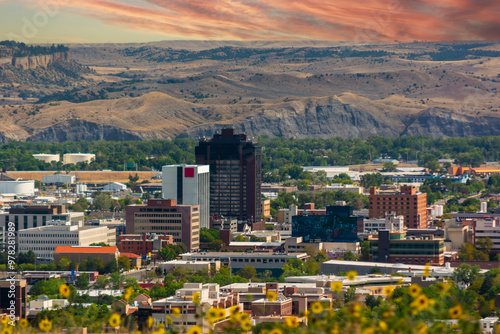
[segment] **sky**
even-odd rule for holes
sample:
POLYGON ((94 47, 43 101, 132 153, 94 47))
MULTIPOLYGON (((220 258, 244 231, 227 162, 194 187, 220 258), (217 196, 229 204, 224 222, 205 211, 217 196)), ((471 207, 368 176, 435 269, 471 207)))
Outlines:
POLYGON ((371 41, 413 41, 500 40, 500 0, 0 0, 0 40, 15 40, 27 43, 109 43, 144 42, 166 40, 260 40, 279 41, 284 40, 371 41))

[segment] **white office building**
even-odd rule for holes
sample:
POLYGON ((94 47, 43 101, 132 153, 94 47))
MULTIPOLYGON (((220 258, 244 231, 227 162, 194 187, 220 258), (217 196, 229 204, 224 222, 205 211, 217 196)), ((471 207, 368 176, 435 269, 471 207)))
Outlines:
POLYGON ((363 221, 363 233, 370 234, 378 234, 378 231, 382 229, 386 229, 396 233, 400 233, 404 231, 404 216, 397 216, 392 214, 385 217, 386 218, 378 219, 377 218, 365 219, 363 221))
POLYGON ((210 190, 209 165, 170 165, 168 166, 163 166, 162 173, 162 199, 175 199, 177 204, 188 205, 200 205, 200 228, 210 228, 210 190))
POLYGON ((473 227, 474 231, 474 240, 478 241, 477 240, 481 238, 490 238, 493 243, 493 246, 491 250, 494 253, 498 253, 500 250, 500 219, 494 219, 488 218, 486 219, 477 219, 474 223, 473 227))
POLYGON ((69 222, 52 222, 53 225, 50 225, 27 229, 19 230, 18 237, 19 252, 25 253, 32 250, 38 258, 53 260, 54 252, 57 246, 88 246, 94 243, 98 243, 103 242, 112 246, 116 246, 116 233, 114 229, 110 229, 105 226, 86 226, 80 227, 69 222))

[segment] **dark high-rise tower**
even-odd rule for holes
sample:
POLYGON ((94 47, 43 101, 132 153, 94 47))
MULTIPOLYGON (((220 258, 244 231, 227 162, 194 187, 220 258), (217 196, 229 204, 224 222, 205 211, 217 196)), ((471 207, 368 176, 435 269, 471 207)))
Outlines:
POLYGON ((214 134, 212 139, 201 139, 195 150, 196 158, 196 164, 210 165, 210 213, 217 216, 234 217, 240 220, 247 220, 250 224, 260 221, 261 171, 261 148, 251 141, 247 141, 247 137, 245 133, 236 134, 234 129, 228 128, 219 133, 214 134))

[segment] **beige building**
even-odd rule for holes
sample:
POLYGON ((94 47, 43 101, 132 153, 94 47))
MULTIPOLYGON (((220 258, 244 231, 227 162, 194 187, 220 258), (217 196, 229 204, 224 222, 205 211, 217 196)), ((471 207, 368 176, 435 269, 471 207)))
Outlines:
POLYGON ((447 251, 459 251, 463 243, 472 243, 472 230, 470 226, 464 225, 461 221, 457 221, 454 219, 445 220, 445 245, 447 251))
POLYGON ((174 269, 178 267, 185 269, 190 269, 196 272, 197 271, 206 270, 212 273, 217 273, 220 269, 220 261, 216 261, 212 262, 208 261, 196 261, 178 260, 166 261, 168 262, 157 263, 160 268, 166 273, 167 273, 174 269))
POLYGON ((270 205, 270 199, 263 199, 265 200, 261 200, 261 215, 265 218, 267 218, 271 216, 270 211, 271 206, 270 205))
POLYGON ((18 239, 19 251, 25 253, 32 250, 38 258, 52 260, 56 246, 88 246, 94 243, 98 243, 102 242, 114 246, 116 243, 116 233, 114 229, 110 229, 105 226, 86 226, 80 227, 76 225, 70 225, 72 222, 52 222, 52 224, 58 224, 20 230, 18 233, 18 239))
POLYGON ((213 283, 209 284, 195 283, 184 283, 184 287, 176 291, 175 295, 170 297, 161 299, 153 302, 152 306, 153 311, 152 315, 154 320, 160 323, 165 323, 167 316, 171 316, 173 323, 173 329, 189 328, 198 324, 204 333, 208 332, 214 328, 205 318, 198 315, 202 311, 206 311, 213 307, 226 309, 226 318, 230 316, 229 309, 233 306, 239 306, 241 310, 243 306, 239 300, 239 294, 235 293, 224 293, 220 292, 219 285, 213 283), (193 300, 193 295, 199 292, 200 300, 200 306, 196 306, 193 300), (176 317, 172 316, 172 308, 178 308, 181 312, 181 317, 176 317))

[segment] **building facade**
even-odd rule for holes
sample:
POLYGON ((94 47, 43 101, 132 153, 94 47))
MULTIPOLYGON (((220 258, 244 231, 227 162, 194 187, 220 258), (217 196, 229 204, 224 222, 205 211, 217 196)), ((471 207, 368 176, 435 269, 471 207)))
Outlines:
POLYGON ((419 239, 415 238, 409 239, 406 237, 406 233, 392 233, 388 230, 380 230, 377 236, 369 236, 370 248, 370 262, 397 263, 423 265, 429 263, 437 265, 444 265, 444 254, 445 248, 444 243, 444 239, 440 238, 436 238, 432 235, 422 235, 419 239))
POLYGON ((478 239, 485 238, 490 238, 493 244, 490 252, 496 253, 500 253, 500 219, 495 219, 487 218, 480 220, 473 220, 474 243, 478 241, 478 239))
POLYGON ((168 235, 165 233, 162 235, 144 233, 142 234, 123 234, 118 236, 117 245, 119 251, 131 253, 143 256, 146 256, 150 253, 156 250, 156 251, 166 246, 174 243, 174 239, 172 235, 168 235))
POLYGON ((307 209, 302 215, 292 216, 292 237, 302 237, 304 242, 355 242, 359 239, 357 235, 358 225, 362 225, 362 217, 354 216, 352 206, 328 206, 326 209, 326 215, 307 215, 307 209))
POLYGON ((136 204, 127 206, 126 211, 126 230, 127 234, 134 234, 151 233, 172 235, 174 243, 181 243, 185 244, 188 250, 193 251, 199 249, 199 236, 200 228, 199 205, 177 205, 176 200, 152 199, 145 204, 136 204))
POLYGON ((379 193, 378 189, 374 187, 370 188, 369 203, 369 218, 384 218, 388 214, 393 212, 404 217, 405 221, 406 227, 411 228, 427 228, 427 212, 426 208, 427 204, 427 194, 418 192, 416 186, 401 186, 399 191, 381 192, 379 193))
POLYGON ((90 258, 98 258, 102 260, 104 264, 105 264, 113 260, 117 261, 120 255, 117 247, 95 246, 89 246, 85 247, 77 246, 58 246, 54 252, 54 262, 57 264, 64 257, 71 261, 79 263, 90 258))
POLYGON ((25 319, 28 315, 28 311, 27 306, 28 306, 27 297, 27 281, 24 279, 7 279, 3 280, 0 280, 0 314, 14 315, 16 321, 23 318, 25 319), (15 297, 11 298, 12 287, 15 293, 15 297), (13 309, 13 313, 11 312, 13 309))
POLYGON ((0 225, 7 226, 8 222, 14 222, 16 226, 16 230, 32 228, 43 226, 50 225, 52 221, 69 221, 73 224, 82 226, 84 221, 84 212, 66 212, 66 205, 53 205, 55 204, 45 205, 17 204, 11 206, 9 210, 5 212, 0 212, 0 225))
POLYGON ((112 246, 115 246, 116 235, 114 229, 110 229, 105 226, 88 226, 80 227, 76 225, 70 225, 70 222, 61 222, 56 225, 50 225, 26 229, 18 231, 18 238, 19 252, 25 253, 32 250, 39 259, 53 260, 54 252, 57 246, 89 246, 90 244, 103 242, 112 246))
POLYGON ((261 195, 261 147, 248 140, 246 134, 235 134, 235 129, 222 129, 221 134, 215 133, 210 140, 202 139, 195 149, 196 163, 210 166, 210 213, 217 216, 232 217, 252 223, 260 221, 261 211, 260 205, 261 195))
POLYGON ((171 165, 162 167, 162 199, 175 199, 177 204, 196 205, 200 205, 200 228, 210 228, 210 192, 209 165, 171 165))

